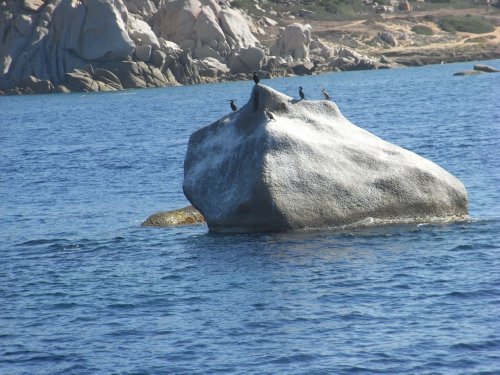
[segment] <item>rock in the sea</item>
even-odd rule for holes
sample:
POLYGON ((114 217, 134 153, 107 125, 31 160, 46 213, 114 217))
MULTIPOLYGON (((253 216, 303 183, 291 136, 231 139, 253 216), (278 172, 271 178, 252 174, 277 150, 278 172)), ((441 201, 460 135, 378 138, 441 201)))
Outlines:
POLYGON ((474 70, 489 73, 496 72, 500 72, 500 70, 488 65, 482 64, 475 64, 474 66, 474 70))
POLYGON ((165 211, 154 214, 147 218, 142 224, 144 226, 154 226, 165 227, 181 225, 195 224, 200 223, 204 223, 205 221, 201 213, 191 206, 188 206, 177 210, 169 211, 165 211))
POLYGON ((35 77, 31 76, 27 76, 22 79, 17 87, 25 89, 26 93, 40 94, 44 94, 52 92, 54 88, 51 82, 47 80, 40 80, 35 77))
POLYGON ((452 74, 455 76, 464 76, 475 75, 482 74, 485 72, 478 70, 465 70, 467 71, 463 71, 452 74))
POLYGON ((240 109, 191 134, 185 159, 183 190, 188 200, 205 216, 210 232, 239 232, 280 231, 384 223, 429 221, 437 218, 444 219, 463 218, 468 214, 466 189, 458 179, 434 163, 412 152, 390 143, 354 125, 343 116, 336 105, 329 101, 298 101, 263 85, 255 85, 249 102, 240 109), (270 120, 266 113, 266 109, 272 113, 275 120, 270 120))

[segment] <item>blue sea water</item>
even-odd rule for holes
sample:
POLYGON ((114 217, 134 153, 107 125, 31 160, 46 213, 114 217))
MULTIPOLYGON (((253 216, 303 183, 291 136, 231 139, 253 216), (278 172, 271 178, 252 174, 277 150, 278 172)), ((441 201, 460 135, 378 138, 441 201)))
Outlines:
MULTIPOLYGON (((299 85, 303 86, 308 99, 319 99, 323 85, 348 119, 379 136, 435 161, 463 181, 469 193, 471 221, 461 223, 405 225, 335 231, 242 235, 213 235, 204 224, 171 228, 144 228, 139 224, 154 212, 182 207, 188 204, 182 193, 183 160, 190 133, 228 113, 230 98, 241 106, 248 100, 253 81, 104 93, 0 97, 0 374, 492 374, 500 374, 500 191, 499 157, 500 141, 500 74, 457 77, 451 74, 471 68, 472 62, 390 70, 350 72, 261 81, 265 84, 297 98, 299 85)), ((500 59, 486 62, 500 69, 500 59)))

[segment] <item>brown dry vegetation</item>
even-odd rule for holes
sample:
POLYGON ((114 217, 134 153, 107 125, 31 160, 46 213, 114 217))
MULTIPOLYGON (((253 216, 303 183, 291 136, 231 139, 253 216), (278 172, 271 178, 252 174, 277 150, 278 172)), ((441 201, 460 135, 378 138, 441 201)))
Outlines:
MULTIPOLYGON (((421 11, 399 12, 374 16, 363 19, 338 21, 332 20, 300 19, 284 20, 285 24, 294 22, 309 23, 312 27, 313 34, 334 46, 346 46, 366 55, 376 57, 383 55, 398 63, 405 65, 418 65, 432 63, 500 58, 500 9, 491 7, 487 8, 457 9, 449 8, 430 11, 421 11), (495 27, 494 31, 482 34, 460 32, 452 33, 441 30, 435 21, 446 16, 465 16, 474 15, 483 17, 495 27), (396 36, 398 43, 394 46, 381 42, 377 35, 386 31, 396 36), (423 35, 415 33, 412 29, 415 25, 426 26, 432 30, 432 35, 423 35)), ((272 38, 275 31, 271 29, 267 38, 272 38)))

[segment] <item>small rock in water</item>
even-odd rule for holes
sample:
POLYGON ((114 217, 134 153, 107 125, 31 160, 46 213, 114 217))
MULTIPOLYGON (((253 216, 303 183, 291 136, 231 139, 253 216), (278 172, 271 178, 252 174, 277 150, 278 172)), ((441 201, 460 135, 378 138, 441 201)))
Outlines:
POLYGON ((500 72, 500 70, 488 65, 482 64, 475 64, 474 66, 474 70, 479 71, 485 72, 487 73, 500 72))
POLYGON ((160 212, 152 215, 145 220, 142 224, 144 226, 152 226, 165 227, 172 226, 193 224, 200 223, 204 223, 205 221, 202 215, 193 206, 188 206, 177 210, 167 211, 160 212))
POLYGON ((484 72, 477 70, 465 70, 467 71, 463 71, 452 74, 455 76, 465 76, 472 75, 483 74, 484 72))

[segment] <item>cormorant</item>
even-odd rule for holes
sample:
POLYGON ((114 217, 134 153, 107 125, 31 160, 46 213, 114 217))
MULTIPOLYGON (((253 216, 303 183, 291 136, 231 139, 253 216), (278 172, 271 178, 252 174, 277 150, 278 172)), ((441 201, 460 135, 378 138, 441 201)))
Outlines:
POLYGON ((300 86, 299 89, 299 93, 301 100, 305 99, 305 97, 302 86, 300 86))
POLYGON ((256 85, 257 84, 258 84, 260 80, 256 72, 253 72, 253 79, 256 85))
POLYGON ((230 106, 232 110, 233 111, 237 111, 237 107, 234 102, 234 100, 230 100, 229 103, 230 101, 230 106))
POLYGON ((322 87, 322 92, 325 99, 326 100, 330 100, 330 97, 327 91, 323 88, 322 87))
POLYGON ((272 113, 265 108, 264 109, 266 115, 270 120, 275 121, 275 119, 272 113))

